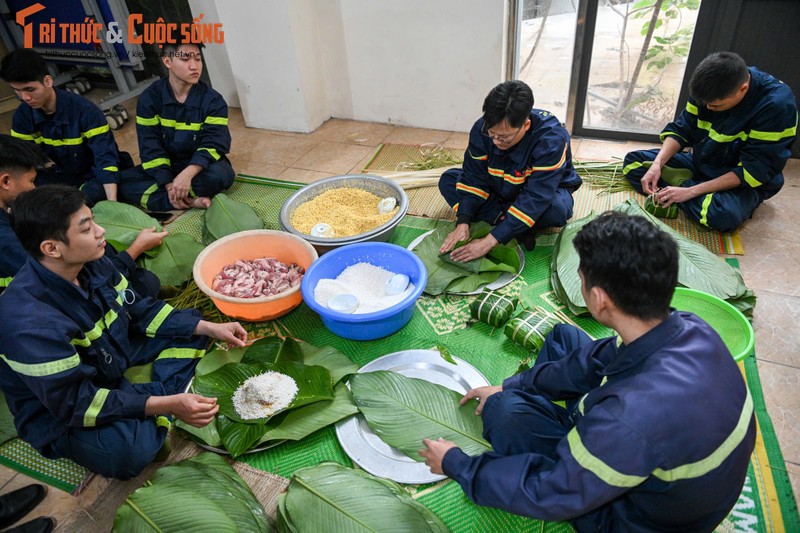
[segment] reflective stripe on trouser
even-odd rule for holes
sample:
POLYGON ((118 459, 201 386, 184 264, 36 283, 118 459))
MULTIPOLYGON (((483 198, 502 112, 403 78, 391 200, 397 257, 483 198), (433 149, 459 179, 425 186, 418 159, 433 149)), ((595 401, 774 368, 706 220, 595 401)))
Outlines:
MULTIPOLYGON (((149 211, 168 211, 174 209, 169 199, 166 189, 158 184, 149 176, 145 173, 140 165, 122 172, 120 176, 119 197, 122 201, 141 207, 149 211)), ((235 176, 234 172, 229 161, 224 156, 219 160, 210 164, 208 168, 193 178, 191 188, 194 197, 211 197, 231 186, 235 176)), ((183 167, 175 164, 172 169, 183 167)))
MULTIPOLYGON (((766 197, 763 191, 745 186, 700 196, 679 204, 679 208, 690 218, 707 227, 724 232, 733 231, 753 215, 754 211, 766 197)), ((642 193, 641 180, 658 152, 658 149, 631 152, 626 155, 624 162, 625 175, 637 191, 642 193)), ((683 152, 673 156, 662 170, 661 186, 668 185, 665 171, 668 171, 671 177, 678 176, 692 172, 692 154, 683 152)), ((681 187, 690 187, 702 181, 691 177, 680 183, 681 187)))
MULTIPOLYGON (((539 230, 550 227, 560 227, 565 225, 567 221, 572 215, 574 200, 571 193, 565 189, 559 187, 556 191, 556 196, 548 209, 543 212, 535 221, 535 230, 539 230)), ((476 216, 476 220, 482 220, 494 225, 499 222, 499 217, 504 215, 513 202, 501 201, 496 194, 490 191, 489 198, 481 204, 476 216)), ((462 169, 450 169, 442 174, 438 183, 439 190, 446 201, 452 207, 459 203, 459 195, 456 189, 456 185, 464 173, 462 169)))

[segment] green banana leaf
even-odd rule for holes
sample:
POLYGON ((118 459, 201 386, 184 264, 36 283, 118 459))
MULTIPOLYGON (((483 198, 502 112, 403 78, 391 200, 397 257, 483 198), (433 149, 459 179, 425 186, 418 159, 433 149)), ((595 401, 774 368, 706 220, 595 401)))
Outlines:
POLYGON ((592 212, 585 217, 570 222, 561 230, 556 239, 551 262, 551 283, 558 299, 561 303, 567 306, 571 313, 577 316, 588 313, 581 291, 581 282, 578 274, 579 256, 573 245, 573 240, 576 234, 589 222, 598 216, 592 212))
POLYGON ((740 298, 753 301, 753 294, 749 294, 741 273, 715 254, 709 251, 706 247, 687 237, 677 232, 653 215, 646 212, 635 199, 630 199, 615 207, 615 210, 631 215, 638 215, 644 217, 674 238, 678 246, 679 256, 679 264, 678 283, 682 286, 708 293, 725 300, 734 301, 740 298))
POLYGON ((333 394, 330 370, 320 366, 308 366, 302 363, 280 362, 272 364, 247 364, 243 363, 229 364, 207 374, 195 376, 193 386, 194 390, 203 396, 216 397, 220 413, 234 421, 246 424, 264 424, 270 417, 248 420, 242 419, 236 411, 232 398, 235 391, 249 378, 271 371, 286 375, 295 380, 298 390, 288 407, 281 411, 319 401, 333 399, 333 394))
POLYGON ((159 469, 145 485, 131 494, 117 511, 114 522, 114 531, 136 533, 199 531, 232 532, 246 531, 259 532, 272 531, 266 513, 247 485, 224 459, 214 454, 207 453, 159 469))
MULTIPOLYGON (((215 420, 204 428, 195 428, 177 420, 176 426, 187 433, 191 440, 217 448, 224 447, 232 456, 236 457, 267 441, 286 440, 299 440, 310 434, 357 412, 350 396, 342 391, 343 384, 333 388, 333 398, 290 409, 273 417, 264 425, 232 421, 222 414, 218 414, 215 420)), ((225 350, 214 350, 205 355, 198 364, 195 371, 195 377, 207 375, 230 363, 264 364, 269 363, 297 362, 298 359, 307 366, 320 366, 329 370, 331 386, 337 385, 345 376, 355 373, 359 367, 342 353, 331 347, 318 348, 302 341, 271 336, 258 340, 248 347, 225 350)))
POLYGON ((142 267, 151 271, 157 275, 162 285, 180 286, 192 277, 193 266, 196 258, 204 247, 187 234, 175 233, 166 236, 158 248, 159 252, 155 257, 141 256, 138 262, 142 267))
MULTIPOLYGON (((161 232, 161 226, 156 219, 151 217, 138 208, 128 204, 114 201, 99 201, 92 209, 95 222, 106 230, 105 239, 118 251, 126 250, 133 242, 143 229, 154 227, 161 232)), ((149 256, 156 256, 159 252, 159 248, 144 252, 149 256)))
POLYGON ((296 362, 304 362, 302 350, 298 341, 290 338, 283 338, 275 336, 269 336, 258 340, 248 347, 245 356, 242 360, 243 363, 272 363, 289 361, 296 362))
POLYGON ((263 229, 264 223, 254 209, 248 205, 231 199, 222 192, 213 197, 210 207, 203 214, 203 239, 205 244, 209 244, 215 240, 231 234, 246 230, 263 229))
MULTIPOLYGON (((437 228, 420 243, 413 251, 424 263, 428 272, 428 279, 424 292, 431 295, 436 295, 446 292, 471 292, 484 284, 493 282, 504 272, 517 272, 521 267, 514 240, 504 245, 498 244, 484 257, 468 263, 461 263, 450 260, 449 254, 439 254, 439 248, 447 235, 455 229, 455 222, 437 228), (441 255, 447 255, 447 260, 443 259, 441 255)), ((483 221, 470 225, 470 235, 471 239, 483 237, 491 230, 491 226, 483 221)))
POLYGON ((14 424, 13 418, 2 391, 0 391, 0 444, 1 444, 13 438, 17 437, 18 433, 14 424))
POLYGON ((355 402, 371 429, 386 443, 396 448, 416 461, 425 461, 418 453, 423 438, 442 438, 455 442, 467 455, 478 455, 492 448, 482 437, 483 426, 481 417, 474 414, 478 402, 473 400, 463 405, 459 405, 462 395, 443 386, 419 379, 406 377, 398 373, 387 371, 354 374, 350 379, 351 391, 355 402))
POLYGON ((424 532, 446 533, 448 529, 432 511, 406 493, 400 485, 389 480, 377 478, 365 472, 327 462, 316 466, 297 470, 292 476, 288 490, 279 497, 277 522, 279 531, 308 531, 332 533, 371 532, 417 533, 424 532))
POLYGON ((354 404, 348 388, 343 382, 334 387, 334 400, 317 402, 294 409, 272 418, 266 425, 266 431, 257 442, 258 445, 269 441, 284 440, 298 441, 324 427, 328 426, 357 413, 358 409, 354 404))
POLYGON ((218 414, 215 420, 217 430, 222 444, 234 459, 252 448, 253 448, 267 430, 266 424, 250 424, 240 423, 232 420, 223 414, 218 414))

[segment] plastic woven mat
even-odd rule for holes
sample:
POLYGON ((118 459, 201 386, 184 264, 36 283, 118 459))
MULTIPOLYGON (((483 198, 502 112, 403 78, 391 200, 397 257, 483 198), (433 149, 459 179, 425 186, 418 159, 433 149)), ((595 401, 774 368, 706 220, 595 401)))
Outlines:
POLYGON ((12 469, 67 492, 75 494, 80 489, 90 474, 86 469, 67 459, 50 460, 42 456, 32 447, 19 438, 14 438, 0 445, 0 463, 12 469))
MULTIPOLYGON (((739 230, 729 233, 723 233, 703 227, 687 218, 683 212, 679 212, 678 219, 663 219, 664 222, 677 231, 704 245, 711 251, 718 254, 743 254, 744 250, 739 230)), ((573 194, 575 201, 573 219, 581 218, 593 211, 600 213, 608 210, 630 198, 634 198, 643 205, 645 197, 632 190, 612 193, 608 193, 587 183, 573 194)), ((362 171, 366 173, 372 171, 403 171, 408 164, 421 162, 424 157, 423 151, 432 149, 427 145, 422 146, 393 144, 383 144, 377 148, 372 158, 362 171)), ((416 188, 408 191, 411 202, 409 214, 450 220, 454 218, 453 212, 441 196, 437 186, 416 188)), ((439 148, 442 152, 454 157, 463 158, 463 150, 439 148)))
MULTIPOLYGON (((522 361, 529 361, 529 354, 520 346, 507 339, 501 329, 471 320, 469 306, 473 297, 444 295, 436 298, 424 296, 419 299, 412 319, 402 330, 388 337, 372 341, 353 341, 340 338, 327 330, 317 315, 304 304, 286 316, 270 322, 245 325, 253 336, 276 334, 295 337, 317 346, 334 346, 361 366, 386 354, 409 349, 430 349, 442 344, 452 354, 476 366, 492 384, 497 384, 517 370, 522 361)), ((718 530, 784 531, 790 524, 800 524, 791 487, 775 434, 765 408, 754 357, 750 357, 741 363, 754 399, 759 425, 758 446, 751 462, 745 487, 735 508, 718 530)), ((405 487, 410 493, 434 511, 455 532, 466 531, 572 531, 567 523, 548 523, 512 515, 498 510, 476 506, 469 501, 455 482, 445 481, 437 484, 405 487)), ((538 308, 559 317, 564 322, 576 324, 595 338, 608 335, 609 331, 591 318, 571 316, 555 297, 550 284, 550 263, 555 233, 539 236, 537 249, 526 253, 525 267, 518 278, 501 290, 516 297, 528 308, 538 308)), ((241 457, 242 461, 254 467, 287 477, 300 468, 315 465, 324 460, 354 466, 337 441, 334 429, 328 427, 298 442, 288 442, 267 450, 241 457)), ((254 205, 269 227, 277 228, 278 213, 283 202, 300 185, 272 180, 240 177, 230 192, 232 198, 254 205)), ((418 236, 445 222, 426 218, 406 216, 395 232, 391 242, 405 247, 418 236)), ((169 228, 199 235, 199 217, 191 225, 182 217, 169 228)))

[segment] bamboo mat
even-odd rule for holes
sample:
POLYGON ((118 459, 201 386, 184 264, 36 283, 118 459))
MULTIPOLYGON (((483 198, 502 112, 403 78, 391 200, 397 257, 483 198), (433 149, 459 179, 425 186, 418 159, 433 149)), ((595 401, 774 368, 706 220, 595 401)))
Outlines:
MULTIPOLYGON (((427 145, 415 145, 383 144, 377 148, 373 156, 363 169, 362 173, 405 170, 409 165, 424 162, 426 153, 436 150, 449 157, 463 158, 463 151, 427 145)), ((661 219, 668 225, 680 233, 702 244, 715 254, 743 255, 744 251, 740 234, 738 230, 731 233, 723 233, 703 227, 691 220, 681 210, 677 219, 661 219)), ((573 194, 575 202, 573 210, 573 219, 582 218, 593 211, 597 213, 607 211, 630 198, 634 198, 643 206, 645 197, 633 190, 610 193, 594 186, 588 181, 573 194)), ((407 191, 410 202, 409 214, 447 220, 454 220, 454 214, 435 186, 411 189, 407 191)), ((552 228, 551 233, 558 231, 552 228)))

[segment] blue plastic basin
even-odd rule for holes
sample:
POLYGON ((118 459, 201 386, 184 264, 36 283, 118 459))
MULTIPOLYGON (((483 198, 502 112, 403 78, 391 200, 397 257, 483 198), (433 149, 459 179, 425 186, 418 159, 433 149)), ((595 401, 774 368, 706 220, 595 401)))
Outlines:
POLYGON ((301 290, 305 303, 320 316, 324 325, 336 335, 353 340, 373 340, 393 334, 407 324, 413 316, 415 305, 427 282, 427 271, 421 260, 412 252, 397 245, 381 242, 365 242, 340 247, 328 252, 312 263, 303 277, 301 284, 301 290), (407 298, 391 307, 371 313, 351 314, 334 311, 316 302, 313 294, 320 279, 335 279, 349 266, 365 262, 392 272, 406 274, 415 288, 407 298))

